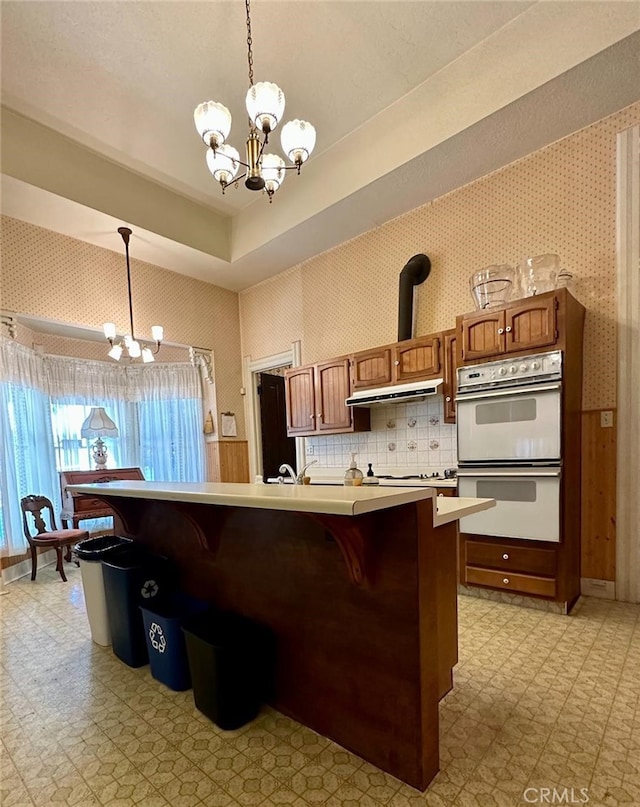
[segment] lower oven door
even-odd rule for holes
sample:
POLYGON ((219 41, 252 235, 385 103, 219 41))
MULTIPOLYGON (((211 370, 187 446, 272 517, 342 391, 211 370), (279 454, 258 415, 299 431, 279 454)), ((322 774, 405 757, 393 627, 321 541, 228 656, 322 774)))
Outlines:
POLYGON ((520 469, 508 468, 458 469, 458 493, 459 497, 492 498, 496 500, 496 507, 460 519, 460 531, 473 534, 554 542, 560 542, 560 498, 561 468, 550 468, 520 469))

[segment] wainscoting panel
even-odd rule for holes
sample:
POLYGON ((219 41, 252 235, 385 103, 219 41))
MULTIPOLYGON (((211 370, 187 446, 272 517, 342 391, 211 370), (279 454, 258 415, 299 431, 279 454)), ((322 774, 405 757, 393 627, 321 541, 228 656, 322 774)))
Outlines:
POLYGON ((616 442, 617 427, 616 410, 588 410, 582 413, 582 560, 581 577, 602 580, 614 581, 616 565, 615 547, 616 529, 616 442), (612 426, 602 426, 603 419, 607 417, 610 412, 612 426))
POLYGON ((207 480, 213 482, 249 482, 248 441, 232 440, 234 441, 213 441, 206 444, 207 458, 207 480))

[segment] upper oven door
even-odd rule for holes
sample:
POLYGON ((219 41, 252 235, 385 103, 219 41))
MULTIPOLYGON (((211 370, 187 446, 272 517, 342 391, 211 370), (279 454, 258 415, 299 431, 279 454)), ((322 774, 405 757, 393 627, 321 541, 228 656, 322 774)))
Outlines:
POLYGON ((459 463, 505 463, 558 462, 561 457, 561 383, 550 383, 522 387, 467 393, 456 397, 458 457, 459 463))

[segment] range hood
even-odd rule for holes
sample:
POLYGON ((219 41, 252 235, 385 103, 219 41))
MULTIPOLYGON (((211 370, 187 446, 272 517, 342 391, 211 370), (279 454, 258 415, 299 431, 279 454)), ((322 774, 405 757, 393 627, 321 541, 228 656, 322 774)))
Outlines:
POLYGON ((347 406, 362 406, 385 405, 410 401, 418 401, 426 397, 442 393, 443 378, 438 378, 417 382, 358 391, 344 401, 347 406))

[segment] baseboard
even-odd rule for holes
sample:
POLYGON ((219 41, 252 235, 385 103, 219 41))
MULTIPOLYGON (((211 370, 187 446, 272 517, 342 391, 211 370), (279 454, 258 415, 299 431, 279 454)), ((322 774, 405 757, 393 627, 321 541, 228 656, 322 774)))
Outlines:
MULTIPOLYGON (((1 578, 3 583, 7 584, 27 575, 31 575, 31 559, 29 558, 2 570, 1 578)), ((38 569, 56 562, 56 554, 55 550, 50 550, 38 555, 38 569)), ((5 589, 4 593, 7 593, 5 589)))
POLYGON ((615 581, 590 578, 581 578, 581 594, 588 596, 597 597, 605 599, 615 600, 615 581))

